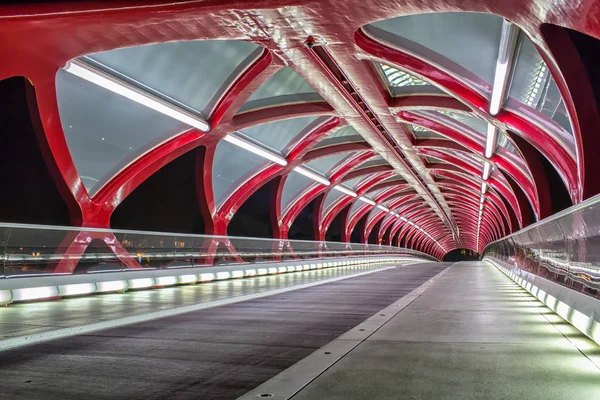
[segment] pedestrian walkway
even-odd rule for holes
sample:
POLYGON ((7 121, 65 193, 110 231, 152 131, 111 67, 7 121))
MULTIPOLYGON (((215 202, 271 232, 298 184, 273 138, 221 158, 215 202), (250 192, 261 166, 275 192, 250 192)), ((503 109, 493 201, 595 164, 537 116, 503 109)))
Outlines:
MULTIPOLYGON (((545 399, 600 399, 600 354, 598 346, 579 333, 493 266, 482 262, 456 263, 449 268, 418 297, 307 385, 299 388, 292 398, 296 400, 333 399, 545 399)), ((277 384, 285 372, 252 392, 277 397, 277 384)), ((310 358, 321 356, 317 352, 297 365, 311 366, 310 358)), ((345 334, 338 341, 343 341, 352 336, 345 334)), ((334 341, 327 346, 340 347, 334 341)), ((295 370, 296 376, 302 375, 303 371, 295 370)))

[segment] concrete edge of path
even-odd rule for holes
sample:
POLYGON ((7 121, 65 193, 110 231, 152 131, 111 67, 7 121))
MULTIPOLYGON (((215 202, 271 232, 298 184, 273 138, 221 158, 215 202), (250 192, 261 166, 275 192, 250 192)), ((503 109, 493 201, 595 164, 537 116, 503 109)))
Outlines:
POLYGON ((99 331, 114 328, 170 317, 186 313, 217 307, 275 295, 334 282, 342 280, 361 276, 396 268, 396 266, 379 267, 368 271, 291 286, 223 299, 153 312, 135 315, 104 321, 72 327, 55 329, 47 331, 9 338, 0 341, 0 351, 4 351, 49 341, 80 335, 88 334, 99 331))
POLYGON ((291 398, 345 356, 418 298, 456 264, 452 264, 445 269, 412 291, 332 341, 269 380, 242 396, 237 400, 253 400, 263 398, 268 398, 272 400, 285 400, 291 398))

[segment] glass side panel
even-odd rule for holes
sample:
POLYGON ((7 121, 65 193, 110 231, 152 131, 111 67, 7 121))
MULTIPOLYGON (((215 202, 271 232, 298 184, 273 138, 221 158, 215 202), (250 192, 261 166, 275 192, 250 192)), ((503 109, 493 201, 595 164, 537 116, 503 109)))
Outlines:
POLYGON ((240 134, 280 154, 289 144, 294 143, 298 137, 308 129, 313 128, 316 120, 320 118, 316 116, 309 116, 307 117, 301 117, 272 122, 256 126, 239 131, 240 134))
POLYGON ((186 106, 204 117, 208 117, 219 96, 230 84, 252 61, 258 57, 262 50, 257 44, 241 41, 200 40, 163 43, 125 48, 91 54, 85 57, 98 63, 108 72, 117 74, 143 87, 152 89, 162 95, 186 106))
POLYGON ((92 196, 118 172, 153 147, 189 129, 188 126, 173 119, 80 78, 60 69, 56 75, 56 88, 59 113, 67 144, 77 170, 87 190, 92 196))
POLYGON ((556 122, 568 132, 572 135, 572 127, 570 121, 563 99, 555 82, 542 58, 529 38, 525 35, 521 34, 519 38, 519 49, 516 61, 512 82, 509 93, 509 97, 522 103, 542 113, 556 122))
POLYGON ((502 22, 502 18, 494 15, 481 13, 451 13, 429 13, 406 16, 379 21, 368 25, 366 30, 378 37, 377 31, 369 28, 373 27, 385 31, 386 37, 381 39, 401 48, 406 47, 403 38, 413 42, 450 60, 471 72, 481 79, 489 83, 493 82, 495 67, 500 41, 502 22))
POLYGON ((228 197, 232 193, 246 180, 265 168, 271 163, 262 157, 222 140, 218 144, 216 150, 213 163, 213 172, 212 179, 215 204, 219 207, 228 197))
POLYGON ((297 103, 315 101, 322 101, 322 99, 308 83, 290 67, 284 67, 271 77, 254 92, 239 111, 245 111, 257 108, 272 106, 278 104, 282 104, 297 103))
POLYGON ((319 172, 324 175, 329 176, 330 171, 339 164, 345 159, 355 154, 355 152, 344 152, 346 153, 341 153, 309 161, 306 165, 312 169, 319 172))
POLYGON ((282 212, 286 210, 292 201, 308 189, 311 185, 317 184, 314 180, 296 172, 292 171, 287 177, 286 181, 285 181, 281 197, 281 208, 282 212))

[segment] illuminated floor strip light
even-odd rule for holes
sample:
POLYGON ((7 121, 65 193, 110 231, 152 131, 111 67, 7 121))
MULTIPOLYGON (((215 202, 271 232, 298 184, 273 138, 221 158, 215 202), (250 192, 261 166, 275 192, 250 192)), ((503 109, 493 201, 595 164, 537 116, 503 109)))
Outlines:
POLYGON ((520 277, 507 269, 488 259, 484 259, 494 266, 531 294, 578 330, 591 339, 600 346, 600 323, 592 318, 582 313, 552 296, 536 286, 520 277))
POLYGON ((0 290, 0 305, 5 305, 18 301, 26 301, 75 296, 98 293, 124 292, 133 289, 142 289, 157 288, 185 284, 205 283, 230 279, 236 279, 274 274, 292 273, 326 268, 355 266, 361 264, 375 264, 379 265, 414 260, 406 257, 386 257, 384 258, 374 258, 352 259, 344 261, 326 262, 319 262, 310 264, 228 271, 222 271, 214 273, 207 273, 139 278, 100 282, 90 283, 68 284, 56 286, 51 286, 0 290))
POLYGON ((72 60, 63 67, 64 70, 72 74, 117 94, 177 120, 205 132, 209 132, 210 128, 208 123, 199 117, 138 88, 107 73, 84 62, 77 60, 72 60))

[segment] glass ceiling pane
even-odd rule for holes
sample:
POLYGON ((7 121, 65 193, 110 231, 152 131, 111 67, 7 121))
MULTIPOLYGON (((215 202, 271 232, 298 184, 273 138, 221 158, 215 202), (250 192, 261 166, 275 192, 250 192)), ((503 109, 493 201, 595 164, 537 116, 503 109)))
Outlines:
POLYGON ((327 136, 327 138, 343 137, 354 136, 360 136, 360 135, 352 126, 348 125, 334 131, 327 136))
POLYGON ((258 45, 243 41, 199 40, 163 43, 118 49, 89 55, 84 58, 99 64, 101 68, 146 89, 150 88, 162 97, 174 100, 207 119, 219 97, 229 85, 233 79, 259 55, 262 50, 258 45))
POLYGON ((458 112, 446 111, 438 111, 439 113, 451 118, 462 124, 467 126, 474 130, 482 135, 487 136, 487 122, 481 119, 468 114, 458 112))
POLYGON ((519 38, 520 46, 515 67, 514 76, 509 93, 509 97, 537 110, 553 120, 561 126, 572 135, 572 127, 562 97, 554 80, 549 72, 548 68, 531 41, 526 35, 521 34, 519 38))
POLYGON ((364 176, 359 176, 359 177, 351 179, 343 183, 343 185, 354 190, 359 182, 363 180, 366 177, 364 176))
POLYGON ((379 64, 389 86, 394 87, 419 86, 430 86, 430 84, 416 77, 405 72, 390 66, 383 64, 379 64))
POLYGON ((360 200, 356 199, 355 200, 350 208, 349 212, 349 216, 350 218, 355 215, 356 215, 357 211, 363 206, 372 207, 374 207, 360 200))
POLYGON ((322 215, 324 215, 328 208, 333 204, 343 197, 344 197, 348 196, 339 191, 334 189, 333 189, 331 190, 330 190, 326 197, 324 202, 322 211, 322 215))
POLYGON ((421 127, 422 126, 412 125, 408 124, 410 127, 415 138, 420 140, 427 139, 446 139, 441 135, 437 133, 425 128, 421 127))
POLYGON ((355 129, 348 125, 334 131, 328 135, 315 146, 315 148, 319 148, 326 147, 332 145, 344 143, 357 142, 364 142, 364 139, 358 133, 355 129))
POLYGON ((369 27, 374 27, 385 31, 389 34, 381 38, 396 46, 404 48, 402 41, 394 36, 410 40, 449 59, 489 83, 493 82, 495 67, 500 41, 502 22, 502 18, 494 15, 482 13, 434 13, 418 14, 379 21, 369 25, 366 30, 380 37, 375 30, 369 30, 369 27))
POLYGON ((228 197, 232 193, 245 181, 267 167, 270 163, 262 157, 222 140, 218 144, 216 150, 213 163, 212 181, 215 204, 219 207, 228 197))
POLYGON ((284 150, 288 145, 296 142, 299 136, 316 125, 314 122, 320 117, 314 116, 296 118, 277 121, 256 126, 239 131, 240 134, 282 155, 284 150))
POLYGON ((285 104, 306 102, 323 100, 307 82, 290 67, 284 67, 270 78, 253 93, 240 110, 245 111, 257 108, 273 106, 277 104, 285 104))
POLYGON ((324 157, 310 161, 306 165, 312 169, 319 172, 324 175, 329 176, 330 171, 343 160, 348 157, 355 154, 355 152, 345 152, 343 153, 335 154, 330 156, 324 157))
POLYGON ((383 165, 388 165, 387 161, 381 156, 375 156, 357 166, 356 169, 360 169, 368 167, 383 165))
POLYGON ((292 171, 288 175, 283 188, 281 199, 281 209, 283 213, 293 200, 297 198, 301 194, 312 185, 317 183, 315 181, 296 172, 292 171))
POLYGON ((71 74, 59 68, 56 75, 56 86, 59 115, 71 156, 87 190, 92 196, 119 171, 151 148, 189 129, 188 126, 173 119, 71 74))
POLYGON ((367 196, 371 198, 371 199, 375 199, 381 194, 386 191, 390 190, 390 187, 386 187, 375 190, 367 192, 367 196))

